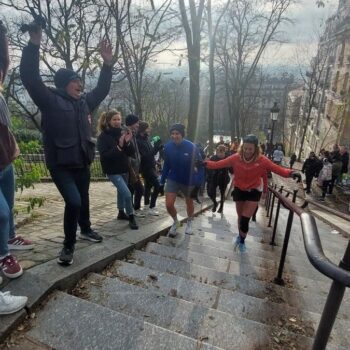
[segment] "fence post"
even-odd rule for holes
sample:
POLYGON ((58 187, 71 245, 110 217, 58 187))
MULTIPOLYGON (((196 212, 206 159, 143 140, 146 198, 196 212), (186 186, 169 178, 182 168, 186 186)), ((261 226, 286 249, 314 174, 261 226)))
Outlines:
MULTIPOLYGON (((279 199, 278 202, 276 212, 275 220, 273 228, 272 239, 271 237, 270 245, 276 246, 275 239, 277 228, 278 221, 280 208, 281 204, 281 202, 279 199)), ((282 185, 279 191, 282 195, 284 185, 283 187, 282 185)))
POLYGON ((269 217, 270 204, 272 192, 269 190, 268 193, 267 200, 266 213, 267 211, 266 217, 269 217))
MULTIPOLYGON (((275 283, 280 285, 284 285, 284 282, 282 278, 283 270, 289 241, 291 229, 293 221, 294 213, 292 210, 290 210, 286 227, 285 235, 281 256, 277 277, 274 280, 275 283)), ((293 202, 295 202, 297 193, 299 191, 295 190, 293 192, 293 202)))
MULTIPOLYGON (((268 222, 268 227, 271 227, 271 225, 273 214, 274 205, 275 201, 275 197, 276 197, 274 193, 271 193, 272 197, 273 195, 272 200, 272 202, 269 217, 270 215, 269 224, 268 222)), ((274 187, 274 190, 276 190, 277 186, 276 184, 274 187)))
MULTIPOLYGON (((340 306, 345 292, 346 287, 342 284, 333 280, 327 299, 315 337, 312 349, 315 350, 325 350, 330 335, 340 306)), ((339 265, 346 270, 350 271, 350 240, 349 242, 346 251, 342 260, 339 265)))

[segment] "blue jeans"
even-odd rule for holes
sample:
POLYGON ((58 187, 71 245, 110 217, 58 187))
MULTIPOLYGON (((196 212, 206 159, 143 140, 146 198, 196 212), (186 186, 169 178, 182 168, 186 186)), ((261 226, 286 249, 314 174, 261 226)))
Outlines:
POLYGON ((0 171, 0 256, 8 255, 8 242, 9 238, 13 238, 14 234, 14 227, 13 212, 14 198, 15 188, 14 173, 12 164, 7 166, 7 167, 0 171))
POLYGON ((89 196, 90 174, 90 170, 87 166, 86 168, 68 169, 60 168, 50 169, 50 173, 53 181, 61 194, 65 202, 64 219, 64 233, 65 235, 64 246, 70 248, 75 247, 77 226, 79 224, 82 234, 91 231, 91 227, 89 207, 89 196))
POLYGON ((106 175, 109 179, 117 189, 117 206, 119 210, 123 210, 125 208, 127 216, 128 215, 132 215, 133 211, 132 196, 127 184, 127 174, 115 174, 113 175, 106 175))

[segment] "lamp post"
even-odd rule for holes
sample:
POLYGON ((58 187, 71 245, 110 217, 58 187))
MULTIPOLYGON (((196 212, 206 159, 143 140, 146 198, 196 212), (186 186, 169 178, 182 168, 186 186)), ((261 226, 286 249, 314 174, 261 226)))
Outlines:
POLYGON ((270 144, 271 155, 272 157, 273 149, 273 138, 275 122, 277 121, 278 117, 278 115, 280 111, 279 107, 277 106, 277 102, 274 102, 274 104, 270 111, 270 116, 272 123, 271 133, 270 144))

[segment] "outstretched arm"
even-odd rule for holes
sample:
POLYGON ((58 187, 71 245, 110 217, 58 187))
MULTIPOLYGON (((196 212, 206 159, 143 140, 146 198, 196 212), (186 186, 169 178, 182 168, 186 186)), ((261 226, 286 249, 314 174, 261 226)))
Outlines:
POLYGON ((45 107, 49 105, 52 94, 48 88, 44 84, 40 76, 39 69, 39 52, 42 34, 41 28, 37 28, 37 31, 33 31, 29 32, 30 40, 27 46, 23 50, 22 56, 20 64, 20 76, 22 81, 30 96, 34 102, 40 109, 44 109, 45 107))
POLYGON ((219 161, 213 161, 207 160, 204 162, 207 168, 210 169, 216 169, 229 168, 233 168, 233 159, 234 155, 233 155, 219 161))
POLYGON ((263 157, 265 158, 264 160, 266 165, 266 169, 269 171, 273 172, 283 177, 290 177, 293 172, 293 170, 285 168, 274 163, 269 159, 267 157, 263 157))
POLYGON ((108 94, 110 90, 111 83, 112 77, 112 66, 113 60, 112 47, 110 43, 106 40, 105 40, 100 43, 100 53, 103 60, 103 64, 98 81, 97 85, 91 92, 87 93, 86 98, 90 111, 93 111, 105 98, 108 94))

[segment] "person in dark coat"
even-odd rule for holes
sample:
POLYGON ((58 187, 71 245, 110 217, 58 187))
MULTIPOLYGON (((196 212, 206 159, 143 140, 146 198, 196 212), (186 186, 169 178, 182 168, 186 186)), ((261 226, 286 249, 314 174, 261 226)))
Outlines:
POLYGON ((349 162, 349 155, 348 150, 344 147, 346 146, 341 146, 340 148, 340 152, 342 164, 341 174, 347 173, 348 172, 349 162))
POLYGON ((40 46, 42 35, 41 27, 30 31, 30 41, 23 51, 20 67, 20 74, 23 84, 34 102, 41 110, 43 140, 45 155, 45 160, 53 181, 61 194, 65 202, 64 223, 64 231, 65 237, 62 250, 58 259, 58 263, 66 265, 72 264, 76 240, 77 223, 81 228, 80 238, 95 242, 101 242, 102 238, 98 233, 91 229, 89 206, 90 165, 95 153, 95 146, 91 139, 91 113, 104 99, 109 93, 112 75, 112 49, 107 40, 101 43, 100 52, 104 62, 97 85, 91 92, 84 94, 81 80, 78 74, 72 70, 61 68, 55 73, 54 80, 56 88, 48 88, 43 82, 39 73, 40 46))
POLYGON ((144 180, 145 186, 144 198, 144 202, 145 206, 149 206, 149 215, 159 216, 159 213, 156 209, 156 201, 161 187, 159 181, 156 166, 155 156, 160 150, 163 146, 160 138, 152 145, 149 139, 149 134, 150 128, 148 123, 140 120, 138 133, 136 138, 139 151, 141 157, 141 161, 140 170, 144 180), (152 194, 151 191, 152 187, 153 189, 152 194))
POLYGON ((292 169, 295 162, 297 158, 296 154, 294 153, 293 153, 290 158, 289 165, 290 165, 290 169, 292 169))
POLYGON ((303 165, 302 169, 302 173, 304 173, 306 177, 306 193, 309 194, 311 193, 311 188, 312 178, 317 177, 323 165, 321 161, 317 158, 314 152, 310 152, 309 157, 310 158, 306 159, 303 165))
MULTIPOLYGON (((220 195, 220 206, 217 212, 222 214, 224 205, 225 197, 225 192, 228 184, 230 180, 229 173, 229 168, 221 168, 223 169, 211 170, 207 170, 207 192, 209 197, 213 203, 212 211, 215 212, 218 206, 218 203, 216 199, 216 193, 217 187, 219 187, 220 195)), ((216 149, 216 154, 209 159, 212 161, 218 161, 226 157, 226 147, 223 145, 219 145, 216 149)))
POLYGON ((129 157, 133 157, 135 151, 131 143, 132 134, 130 130, 126 129, 122 129, 122 121, 121 112, 112 110, 101 114, 98 123, 98 130, 99 134, 97 143, 102 169, 109 179, 117 189, 117 195, 118 219, 121 220, 125 219, 129 220, 129 225, 131 229, 139 229, 134 216, 134 211, 132 201, 132 196, 128 186, 129 157))

